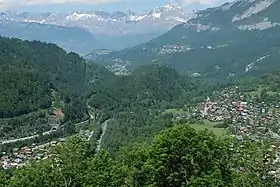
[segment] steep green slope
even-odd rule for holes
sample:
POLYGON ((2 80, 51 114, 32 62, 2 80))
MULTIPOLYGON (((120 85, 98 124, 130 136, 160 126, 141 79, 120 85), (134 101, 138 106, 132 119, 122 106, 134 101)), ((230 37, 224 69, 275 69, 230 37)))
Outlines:
POLYGON ((121 68, 114 68, 121 66, 126 69, 133 70, 134 68, 144 64, 154 64, 152 63, 164 64, 175 68, 183 73, 195 74, 210 77, 226 77, 255 74, 261 74, 265 72, 273 71, 280 68, 278 61, 280 54, 280 47, 277 41, 280 41, 280 11, 279 13, 280 5, 279 1, 271 0, 265 1, 261 0, 249 1, 243 0, 225 4, 220 7, 205 10, 198 13, 197 18, 192 19, 186 23, 175 27, 165 34, 149 42, 130 49, 124 50, 120 52, 111 53, 102 57, 106 61, 105 65, 109 66, 113 71, 117 71, 121 68))
MULTIPOLYGON (((14 39, 1 38, 0 42, 1 52, 1 70, 2 88, 1 86, 2 94, 12 98, 6 98, 3 102, 6 100, 10 104, 12 110, 21 110, 21 107, 17 105, 19 100, 26 104, 22 108, 29 107, 36 109, 40 108, 37 102, 44 102, 41 100, 46 100, 46 107, 50 107, 50 89, 54 89, 61 92, 68 92, 67 95, 81 94, 85 85, 85 77, 84 73, 85 69, 85 64, 80 57, 72 53, 67 54, 67 53, 53 44, 47 44, 39 42, 30 42, 14 39), (40 97, 43 93, 48 96, 48 98, 40 97), (36 104, 34 106, 29 106, 28 102, 36 104), (16 96, 16 100, 12 99, 16 96)), ((0 116, 3 117, 11 117, 14 115, 9 115, 7 116, 0 116)), ((21 112, 25 114, 29 112, 21 112)), ((0 105, 3 106, 4 102, 0 105)))
POLYGON ((49 115, 52 114, 52 108, 55 107, 63 112, 64 116, 55 116, 59 118, 63 117, 64 122, 72 121, 74 123, 82 120, 86 118, 86 99, 88 87, 88 78, 99 72, 99 70, 97 66, 91 68, 91 76, 88 72, 86 62, 75 53, 66 53, 65 51, 53 44, 48 44, 35 41, 31 42, 16 39, 0 38, 0 121, 1 137, 7 138, 30 135, 35 132, 43 132, 49 130, 55 121, 51 120, 49 115))
POLYGON ((204 84, 199 84, 190 78, 182 76, 174 69, 163 66, 152 65, 150 66, 144 66, 134 71, 131 75, 120 77, 116 77, 103 82, 101 87, 95 87, 91 98, 89 104, 95 113, 95 115, 101 122, 111 118, 111 120, 108 124, 105 135, 103 139, 102 147, 114 154, 119 151, 120 147, 128 145, 136 141, 150 140, 153 135, 163 129, 164 129, 166 123, 164 118, 161 114, 166 108, 181 107, 198 102, 199 99, 204 99, 207 95, 211 95, 211 86, 204 84))
POLYGON ((7 65, 1 65, 0 68, 1 75, 0 88, 1 97, 0 106, 0 117, 10 117, 19 116, 34 111, 38 110, 40 108, 48 108, 51 104, 51 100, 49 86, 46 81, 44 82, 38 73, 32 70, 19 68, 15 66, 7 65))

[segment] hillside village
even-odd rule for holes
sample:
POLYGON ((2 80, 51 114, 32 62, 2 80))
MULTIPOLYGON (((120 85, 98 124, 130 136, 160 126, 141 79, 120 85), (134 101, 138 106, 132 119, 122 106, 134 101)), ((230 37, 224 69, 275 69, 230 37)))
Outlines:
POLYGON ((208 100, 200 105, 200 110, 201 116, 212 121, 220 122, 223 121, 227 121, 229 129, 237 138, 241 140, 245 137, 247 137, 252 140, 259 142, 266 138, 272 139, 278 141, 280 140, 278 128, 280 124, 279 123, 280 116, 279 109, 280 104, 274 105, 270 103, 262 102, 253 102, 248 100, 244 94, 240 93, 235 89, 227 89, 221 93, 217 100, 213 101, 208 100))
MULTIPOLYGON (((237 87, 233 88, 228 88, 219 93, 214 94, 213 98, 206 98, 204 102, 198 103, 195 107, 191 109, 192 113, 186 112, 182 112, 173 116, 177 119, 186 119, 195 118, 196 121, 203 120, 207 120, 214 123, 221 124, 223 128, 226 128, 228 132, 239 140, 247 139, 260 143, 263 141, 268 139, 274 141, 273 148, 279 150, 280 150, 280 134, 279 130, 280 108, 280 102, 277 106, 270 103, 262 102, 257 102, 247 99, 249 98, 245 94, 238 91, 237 87)), ((19 167, 32 160, 47 159, 50 155, 49 150, 57 145, 66 141, 65 137, 60 139, 43 144, 33 144, 30 146, 26 146, 18 148, 14 148, 10 154, 7 153, 3 153, 0 161, 0 165, 5 169, 12 167, 19 167)), ((93 133, 92 131, 81 131, 78 136, 86 141, 89 140, 93 133)))
POLYGON ((12 167, 14 167, 18 168, 33 160, 43 160, 48 158, 51 156, 50 152, 50 148, 54 147, 59 144, 65 141, 65 139, 60 139, 60 142, 56 141, 54 141, 41 145, 34 143, 30 146, 25 146, 21 148, 14 148, 12 152, 13 153, 2 153, 5 154, 1 157, 0 164, 3 169, 8 169, 12 167))
POLYGON ((234 135, 237 139, 241 140, 246 137, 257 142, 260 142, 265 139, 271 139, 275 141, 280 141, 280 131, 278 130, 280 125, 279 118, 280 120, 280 103, 275 105, 270 103, 264 102, 256 102, 248 99, 244 93, 238 92, 237 88, 229 88, 231 89, 226 89, 211 99, 207 98, 204 102, 200 103, 192 109, 193 113, 191 114, 187 113, 177 114, 176 117, 181 118, 189 119, 194 117, 200 119, 208 120, 211 122, 216 122, 221 124, 228 129, 229 132, 234 135))
MULTIPOLYGON (((18 168, 25 165, 26 164, 31 161, 38 160, 43 160, 47 159, 52 156, 52 149, 57 146, 66 142, 68 138, 58 138, 58 139, 45 143, 32 143, 32 144, 28 146, 18 147, 13 148, 11 152, 4 152, 0 153, 4 156, 0 157, 0 166, 4 169, 14 168, 18 168)), ((73 136, 74 137, 81 139, 83 141, 90 141, 93 135, 93 131, 85 130, 81 130, 79 133, 73 136)))
MULTIPOLYGON (((280 103, 276 105, 274 104, 263 102, 258 102, 248 99, 245 93, 239 92, 237 87, 225 89, 221 92, 214 94, 213 98, 206 98, 204 102, 198 103, 195 107, 191 109, 191 114, 188 112, 183 112, 173 115, 177 119, 186 119, 195 118, 196 121, 205 120, 222 125, 222 128, 226 128, 228 132, 239 140, 247 139, 260 143, 265 140, 274 140, 273 149, 280 150, 280 134, 279 130, 280 108, 280 103)), ((0 161, 0 165, 5 169, 12 167, 19 167, 31 160, 47 159, 50 155, 49 150, 57 145, 66 141, 65 137, 55 141, 50 142, 43 144, 33 144, 31 145, 13 149, 12 153, 3 153, 0 161)), ((85 140, 89 140, 93 132, 89 131, 81 131, 78 136, 85 140)))

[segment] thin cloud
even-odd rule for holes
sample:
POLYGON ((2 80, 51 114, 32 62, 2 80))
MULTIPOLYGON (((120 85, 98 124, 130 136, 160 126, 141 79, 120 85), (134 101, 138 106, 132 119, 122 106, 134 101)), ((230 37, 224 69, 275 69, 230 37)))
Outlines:
MULTIPOLYGON (((112 3, 126 1, 130 1, 128 0, 0 0, 0 9, 4 10, 11 9, 16 9, 25 6, 40 5, 59 4, 75 3, 86 4, 98 5, 99 4, 107 4, 112 3)), ((232 1, 230 0, 169 0, 172 2, 182 2, 186 5, 195 4, 200 3, 198 4, 209 6, 214 6, 223 3, 227 1, 232 1)), ((131 2, 136 1, 134 0, 130 0, 131 2)), ((149 0, 152 1, 158 1, 156 0, 149 0)))
MULTIPOLYGON (((25 3, 30 5, 39 4, 58 4, 71 3, 75 3, 92 4, 103 4, 115 2, 122 1, 120 0, 46 0, 48 1, 44 0, 23 0, 24 2, 25 3)), ((9 0, 5 0, 7 1, 9 0)))
POLYGON ((121 1, 123 0, 46 0, 48 1, 44 0, 0 0, 0 8, 2 9, 6 9, 19 7, 26 6, 39 5, 56 4, 73 3, 92 4, 96 4, 94 5, 101 4, 112 3, 121 1))

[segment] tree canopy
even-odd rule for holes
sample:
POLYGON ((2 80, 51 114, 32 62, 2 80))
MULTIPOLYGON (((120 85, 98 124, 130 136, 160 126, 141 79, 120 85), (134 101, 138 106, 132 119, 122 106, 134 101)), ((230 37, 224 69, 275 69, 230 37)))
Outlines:
POLYGON ((164 131, 156 136, 151 144, 139 144, 123 149, 122 153, 117 157, 111 157, 108 153, 103 150, 95 154, 93 147, 90 144, 72 139, 68 142, 55 148, 53 156, 46 160, 27 164, 14 172, 9 176, 2 172, 0 174, 4 179, 2 186, 10 186, 14 187, 21 186, 57 186, 155 186, 226 186, 230 187, 239 186, 243 187, 256 186, 277 186, 276 181, 269 175, 269 171, 273 169, 264 158, 269 152, 268 147, 245 141, 239 142, 230 138, 221 138, 208 131, 197 132, 187 125, 178 125, 164 131))

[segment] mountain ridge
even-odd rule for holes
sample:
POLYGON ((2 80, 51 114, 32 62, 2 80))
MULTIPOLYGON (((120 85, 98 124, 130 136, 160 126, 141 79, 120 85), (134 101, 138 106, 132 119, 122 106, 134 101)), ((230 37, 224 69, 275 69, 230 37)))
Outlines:
POLYGON ((194 74, 198 74, 203 76, 214 75, 222 75, 226 77, 236 76, 258 72, 272 71, 278 65, 274 62, 279 56, 279 45, 275 42, 279 40, 280 20, 279 21, 280 14, 278 10, 280 7, 279 1, 271 0, 257 0, 251 1, 239 0, 231 3, 227 3, 219 7, 211 8, 198 12, 196 18, 191 19, 187 22, 176 26, 168 32, 157 38, 133 48, 103 56, 101 59, 107 61, 105 65, 112 67, 122 63, 122 68, 128 70, 143 64, 149 64, 158 63, 167 65, 175 68, 183 73, 194 74), (265 62, 269 62, 266 68, 265 62))
MULTIPOLYGON (((32 23, 52 25, 67 27, 76 27, 84 30, 90 33, 97 38, 100 44, 103 44, 103 48, 118 50, 131 47, 148 41, 166 32, 174 26, 184 22, 195 16, 195 13, 187 11, 177 4, 167 4, 153 9, 147 12, 135 13, 129 10, 122 12, 119 11, 111 13, 103 11, 77 11, 66 13, 53 13, 49 12, 43 13, 13 12, 2 12, 0 16, 0 23, 32 23), (122 44, 125 39, 126 43, 122 44)), ((95 46, 91 47, 93 51, 95 46)))
POLYGON ((74 51, 80 54, 85 54, 89 53, 93 49, 98 49, 101 45, 96 38, 96 37, 87 31, 76 27, 70 27, 60 26, 56 25, 44 24, 21 22, 9 22, 5 21, 0 23, 0 34, 3 36, 13 38, 18 38, 26 40, 31 40, 29 41, 35 40, 43 42, 54 43, 61 47, 69 52, 74 51))

